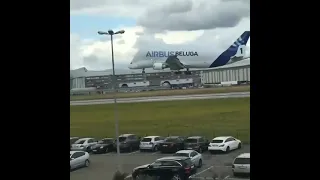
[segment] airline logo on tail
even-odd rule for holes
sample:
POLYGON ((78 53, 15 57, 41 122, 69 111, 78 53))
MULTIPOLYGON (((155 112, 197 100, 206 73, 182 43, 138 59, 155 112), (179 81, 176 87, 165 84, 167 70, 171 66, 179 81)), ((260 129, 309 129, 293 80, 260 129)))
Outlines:
POLYGON ((243 46, 246 46, 248 39, 249 41, 250 35, 250 31, 245 31, 230 47, 221 54, 220 54, 218 58, 214 60, 214 61, 210 66, 210 68, 226 65, 231 59, 233 57, 237 57, 243 56, 244 52, 243 51, 243 46), (239 49, 240 47, 240 56, 237 53, 239 49))

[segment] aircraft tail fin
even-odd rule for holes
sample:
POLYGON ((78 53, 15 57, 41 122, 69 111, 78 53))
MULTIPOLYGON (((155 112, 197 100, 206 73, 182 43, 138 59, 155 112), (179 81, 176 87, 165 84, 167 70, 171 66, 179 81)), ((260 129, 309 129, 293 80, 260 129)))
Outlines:
POLYGON ((217 58, 210 66, 210 68, 226 65, 227 64, 234 58, 238 59, 244 57, 245 52, 246 48, 246 45, 250 37, 250 31, 245 31, 234 43, 217 58))

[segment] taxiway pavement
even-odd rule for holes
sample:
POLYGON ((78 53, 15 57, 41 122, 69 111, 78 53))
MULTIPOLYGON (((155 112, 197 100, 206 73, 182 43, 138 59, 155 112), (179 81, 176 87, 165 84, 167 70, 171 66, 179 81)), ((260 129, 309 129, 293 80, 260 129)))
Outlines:
MULTIPOLYGON (((236 92, 232 93, 225 93, 207 94, 187 95, 166 96, 158 96, 148 97, 128 98, 119 98, 117 99, 117 103, 126 103, 145 102, 164 101, 185 100, 206 99, 210 99, 231 98, 250 97, 250 92, 236 92)), ((88 100, 74 101, 70 101, 70 106, 81 105, 86 105, 105 104, 109 104, 114 103, 114 99, 99 99, 97 100, 88 100)))

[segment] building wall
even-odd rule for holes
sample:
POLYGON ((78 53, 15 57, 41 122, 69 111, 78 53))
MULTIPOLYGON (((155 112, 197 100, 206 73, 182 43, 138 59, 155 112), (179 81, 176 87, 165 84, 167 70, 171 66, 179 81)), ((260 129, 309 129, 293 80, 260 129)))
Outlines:
POLYGON ((201 83, 204 84, 213 84, 230 81, 245 81, 250 82, 250 65, 245 65, 247 66, 234 67, 219 69, 205 70, 201 72, 201 83))
POLYGON ((79 78, 70 79, 70 89, 79 88, 83 88, 87 87, 85 85, 85 78, 83 77, 77 77, 79 78))

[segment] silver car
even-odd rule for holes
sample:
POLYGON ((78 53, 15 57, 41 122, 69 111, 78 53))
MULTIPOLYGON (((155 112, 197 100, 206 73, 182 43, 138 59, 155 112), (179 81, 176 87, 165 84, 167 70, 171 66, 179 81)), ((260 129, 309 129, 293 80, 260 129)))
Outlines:
POLYGON ((80 138, 82 139, 78 139, 75 143, 71 145, 71 150, 76 151, 84 151, 91 152, 91 146, 95 145, 96 143, 97 145, 97 140, 96 140, 93 138, 80 138))
POLYGON ((82 151, 70 151, 70 170, 81 167, 88 167, 90 164, 89 158, 89 156, 90 158, 89 153, 82 151))
POLYGON ((232 166, 232 170, 235 177, 236 176, 239 174, 250 174, 250 153, 244 153, 242 154, 241 154, 237 157, 235 159, 232 166))
POLYGON ((140 146, 139 144, 140 151, 147 150, 158 151, 159 143, 162 143, 163 142, 165 138, 160 136, 149 136, 142 138, 142 140, 140 142, 140 146))

